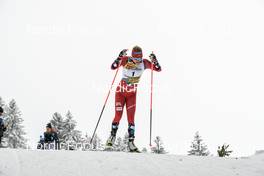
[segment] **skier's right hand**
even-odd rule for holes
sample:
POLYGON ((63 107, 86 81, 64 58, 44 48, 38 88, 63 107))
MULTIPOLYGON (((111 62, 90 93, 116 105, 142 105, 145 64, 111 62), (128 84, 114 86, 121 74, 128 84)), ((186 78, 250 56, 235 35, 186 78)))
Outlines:
POLYGON ((119 57, 117 58, 122 57, 127 55, 127 53, 128 49, 124 49, 119 53, 119 57))
POLYGON ((112 69, 116 69, 119 65, 122 57, 123 57, 127 55, 126 51, 127 53, 128 49, 123 49, 119 54, 119 55, 116 60, 115 60, 111 66, 112 69))
POLYGON ((126 55, 127 49, 123 49, 119 54, 119 55, 114 61, 111 66, 111 70, 112 68, 113 70, 117 68, 118 68, 120 62, 122 57, 126 55))

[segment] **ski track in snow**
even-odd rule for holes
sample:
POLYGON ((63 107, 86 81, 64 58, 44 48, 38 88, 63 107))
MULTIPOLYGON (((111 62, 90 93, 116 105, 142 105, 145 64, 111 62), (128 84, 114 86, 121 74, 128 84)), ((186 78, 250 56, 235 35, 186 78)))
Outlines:
POLYGON ((246 158, 229 158, 207 157, 182 156, 172 155, 140 154, 136 153, 102 152, 62 151, 48 151, 26 150, 4 149, 0 149, 0 176, 45 176, 49 175, 60 176, 85 176, 89 175, 94 176, 161 176, 170 176, 264 176, 264 154, 257 155, 246 158))

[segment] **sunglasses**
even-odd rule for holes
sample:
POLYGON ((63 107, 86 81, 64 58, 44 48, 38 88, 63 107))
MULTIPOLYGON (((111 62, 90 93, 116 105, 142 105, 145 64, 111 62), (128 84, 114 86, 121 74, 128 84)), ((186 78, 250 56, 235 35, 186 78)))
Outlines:
POLYGON ((131 58, 131 59, 138 62, 142 62, 142 58, 136 58, 135 57, 131 58))

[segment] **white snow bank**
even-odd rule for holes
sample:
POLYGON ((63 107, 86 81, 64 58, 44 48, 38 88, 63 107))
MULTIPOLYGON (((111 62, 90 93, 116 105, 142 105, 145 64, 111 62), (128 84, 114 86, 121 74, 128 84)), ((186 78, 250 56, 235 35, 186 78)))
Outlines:
POLYGON ((143 154, 108 152, 92 152, 70 151, 40 151, 22 150, 0 149, 0 176, 89 176, 169 176, 264 176, 264 154, 242 159, 210 157, 193 157, 187 156, 165 155, 143 154))

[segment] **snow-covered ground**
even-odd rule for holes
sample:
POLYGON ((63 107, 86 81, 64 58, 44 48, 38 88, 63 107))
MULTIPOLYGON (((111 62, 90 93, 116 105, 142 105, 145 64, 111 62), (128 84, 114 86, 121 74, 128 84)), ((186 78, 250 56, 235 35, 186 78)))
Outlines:
POLYGON ((123 153, 111 152, 93 152, 71 151, 44 151, 22 150, 0 149, 0 176, 48 176, 52 175, 57 176, 136 176, 264 176, 264 154, 261 154, 246 158, 229 158, 207 157, 194 157, 188 156, 166 155, 142 154, 123 153))

